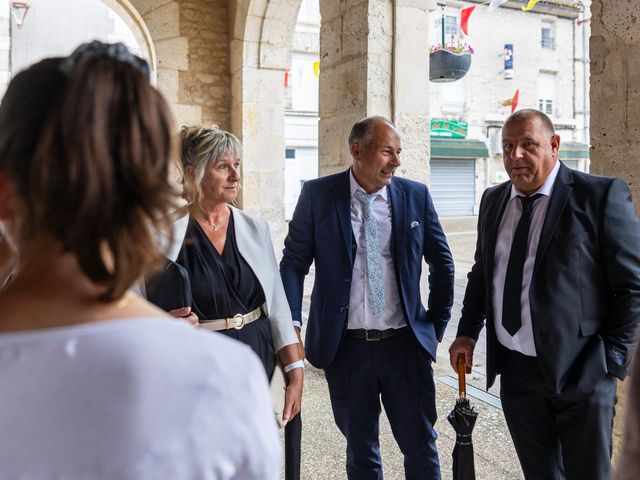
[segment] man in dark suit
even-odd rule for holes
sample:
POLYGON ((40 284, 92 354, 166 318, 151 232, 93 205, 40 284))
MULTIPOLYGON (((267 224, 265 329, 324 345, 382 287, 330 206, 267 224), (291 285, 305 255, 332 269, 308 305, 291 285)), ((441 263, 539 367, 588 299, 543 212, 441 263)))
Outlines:
POLYGON ((624 379, 631 353, 635 328, 640 317, 640 228, 627 184, 619 179, 599 177, 571 170, 558 161, 560 141, 549 118, 537 110, 520 110, 508 118, 502 129, 504 164, 511 181, 486 190, 481 201, 475 263, 470 273, 457 338, 449 349, 453 366, 460 354, 465 355, 469 372, 475 343, 486 319, 487 331, 487 389, 492 385, 497 374, 501 374, 501 396, 504 413, 526 479, 607 479, 610 467, 612 426, 617 378, 624 379))
POLYGON ((306 335, 306 356, 314 366, 325 369, 335 421, 347 440, 347 474, 349 479, 382 479, 378 429, 381 399, 403 457, 406 479, 440 479, 440 471, 433 427, 436 420, 435 391, 431 363, 436 357, 436 349, 449 319, 453 296, 454 267, 450 252, 426 185, 393 176, 400 163, 401 140, 396 128, 383 117, 370 117, 356 123, 348 137, 353 164, 348 171, 305 182, 291 222, 280 269, 294 321, 300 325, 303 282, 311 264, 315 260, 315 277, 306 335), (423 259, 429 264, 429 311, 422 306, 419 286, 423 259))

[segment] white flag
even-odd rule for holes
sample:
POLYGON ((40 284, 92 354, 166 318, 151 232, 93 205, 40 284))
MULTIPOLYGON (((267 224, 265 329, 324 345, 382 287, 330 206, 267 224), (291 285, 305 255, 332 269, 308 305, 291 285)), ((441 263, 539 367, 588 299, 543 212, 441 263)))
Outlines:
POLYGON ((496 9, 507 2, 509 0, 491 0, 488 9, 488 11, 492 11, 496 9))

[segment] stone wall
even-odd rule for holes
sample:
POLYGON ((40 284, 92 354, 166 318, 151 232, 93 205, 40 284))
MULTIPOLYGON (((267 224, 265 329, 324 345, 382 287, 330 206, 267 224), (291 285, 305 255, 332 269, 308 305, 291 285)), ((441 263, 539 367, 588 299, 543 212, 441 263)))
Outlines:
POLYGON ((640 164, 637 158, 637 152, 640 145, 640 64, 637 60, 640 38, 638 34, 637 17, 633 14, 637 9, 639 3, 635 0, 620 0, 613 2, 599 0, 592 3, 592 35, 590 43, 591 57, 591 172, 599 174, 620 176, 628 181, 637 205, 640 198, 640 164))
MULTIPOLYGON (((208 124, 215 123, 225 130, 231 127, 230 113, 231 97, 229 70, 228 2, 224 0, 130 0, 133 6, 142 17, 150 33, 157 58, 157 78, 158 86, 172 107, 178 125, 187 124, 208 124)), ((125 4, 124 0, 117 0, 125 4)))
POLYGON ((180 72, 179 77, 180 87, 179 100, 182 105, 198 105, 201 109, 201 121, 204 125, 214 123, 223 129, 231 129, 230 114, 231 100, 230 81, 228 15, 227 0, 180 0, 180 34, 188 39, 189 69, 180 72))
MULTIPOLYGON (((591 8, 591 26, 592 36, 590 40, 591 64, 591 173, 622 177, 629 183, 637 209, 640 204, 640 163, 637 158, 640 145, 640 63, 636 62, 640 41, 638 33, 636 10, 638 5, 637 0, 619 0, 615 2, 600 0, 593 0, 591 8)), ((614 457, 620 447, 624 423, 624 402, 626 394, 626 382, 620 384, 618 392, 619 398, 614 427, 614 457)))
MULTIPOLYGON (((319 117, 318 158, 320 176, 339 171, 347 167, 351 162, 347 140, 351 126, 358 120, 367 116, 367 57, 368 41, 367 2, 355 0, 322 0, 320 4, 321 21, 320 40, 319 117)), ((389 112, 378 111, 379 116, 389 112)))

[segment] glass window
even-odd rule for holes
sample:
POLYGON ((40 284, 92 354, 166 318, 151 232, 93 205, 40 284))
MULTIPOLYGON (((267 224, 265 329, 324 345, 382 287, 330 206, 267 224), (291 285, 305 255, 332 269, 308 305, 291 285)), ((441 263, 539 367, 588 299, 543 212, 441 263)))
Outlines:
POLYGON ((465 78, 456 82, 442 83, 438 85, 439 89, 440 107, 442 113, 459 114, 463 113, 465 109, 466 87, 465 78))
POLYGON ((553 115, 553 100, 547 99, 540 99, 539 102, 539 110, 548 115, 553 115))
MULTIPOLYGON (((459 16, 459 9, 451 8, 447 7, 445 11, 444 24, 445 42, 449 42, 452 36, 457 38, 463 35, 459 23, 460 23, 459 16)), ((435 43, 440 43, 442 31, 442 13, 439 11, 436 18, 434 33, 436 34, 437 42, 435 43)))
POLYGON ((450 35, 458 36, 459 33, 458 20, 457 16, 445 15, 445 36, 452 36, 450 35))
POLYGON ((542 22, 541 27, 541 47, 547 49, 554 49, 553 28, 553 24, 549 22, 542 22))
POLYGON ((555 73, 547 73, 541 72, 538 77, 538 94, 539 110, 551 116, 557 115, 556 108, 556 85, 557 81, 555 73))

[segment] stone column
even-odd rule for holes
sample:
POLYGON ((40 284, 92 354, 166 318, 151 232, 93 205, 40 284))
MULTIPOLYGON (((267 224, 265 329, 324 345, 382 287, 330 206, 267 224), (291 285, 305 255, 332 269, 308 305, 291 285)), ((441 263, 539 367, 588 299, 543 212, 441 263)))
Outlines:
POLYGON ((430 111, 429 106, 429 75, 428 36, 431 25, 429 21, 429 11, 436 9, 436 2, 429 0, 396 0, 395 10, 393 86, 393 120, 402 135, 403 143, 402 164, 399 172, 403 176, 427 183, 429 176, 430 145, 429 140, 430 111))
POLYGON ((428 97, 428 47, 427 38, 429 26, 428 12, 436 8, 436 2, 432 0, 332 0, 321 3, 320 57, 321 61, 320 79, 319 172, 321 176, 343 170, 351 164, 347 138, 352 125, 361 118, 373 115, 386 116, 396 123, 402 137, 401 175, 424 181, 428 179, 428 97))
POLYGON ((263 69, 245 64, 232 72, 232 89, 235 93, 232 105, 232 131, 237 133, 243 143, 242 189, 240 193, 240 201, 242 209, 266 220, 270 225, 275 243, 284 235, 284 153, 285 149, 283 105, 284 103, 283 70, 263 69))
POLYGON ((284 193, 285 142, 284 137, 284 72, 289 69, 291 60, 291 44, 296 20, 300 4, 298 0, 271 0, 267 2, 252 0, 245 5, 238 1, 230 11, 233 36, 230 43, 232 103, 231 108, 231 130, 239 136, 243 144, 243 177, 240 201, 242 209, 267 221, 271 228, 272 238, 278 252, 285 234, 284 193))
MULTIPOLYGON (((636 17, 631 14, 636 3, 628 0, 616 2, 601 0, 593 0, 591 7, 591 29, 592 35, 590 41, 591 75, 590 81, 591 105, 590 131, 591 135, 591 173, 621 177, 629 183, 636 205, 640 205, 640 165, 637 158, 637 153, 640 148, 640 65, 636 60, 640 42, 640 37, 637 33, 636 17)), ((624 417, 625 382, 619 385, 619 402, 617 408, 614 427, 614 453, 619 450, 624 424, 624 417)))

